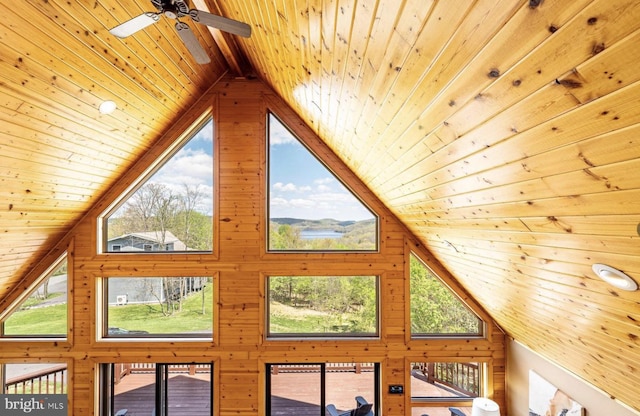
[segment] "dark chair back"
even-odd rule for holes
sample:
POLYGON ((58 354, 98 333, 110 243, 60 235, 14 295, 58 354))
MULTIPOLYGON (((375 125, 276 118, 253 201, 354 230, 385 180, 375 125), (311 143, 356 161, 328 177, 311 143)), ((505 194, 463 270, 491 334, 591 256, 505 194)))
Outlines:
POLYGON ((371 403, 367 403, 367 404, 360 405, 360 406, 352 411, 352 416, 366 416, 370 413, 372 408, 372 404, 371 403))

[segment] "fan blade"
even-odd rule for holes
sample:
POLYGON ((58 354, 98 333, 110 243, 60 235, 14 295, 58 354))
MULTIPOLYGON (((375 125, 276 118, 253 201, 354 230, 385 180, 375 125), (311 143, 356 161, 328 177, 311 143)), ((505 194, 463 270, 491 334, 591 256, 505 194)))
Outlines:
POLYGON ((113 35, 120 38, 125 38, 133 34, 138 31, 147 27, 155 23, 159 20, 160 16, 158 13, 148 12, 131 19, 111 29, 109 32, 113 35))
POLYGON ((193 21, 234 34, 245 37, 250 37, 251 33, 251 28, 248 24, 216 15, 200 10, 192 9, 189 14, 193 21))
POLYGON ((163 2, 163 0, 150 0, 151 2, 158 12, 158 13, 162 13, 164 9, 163 2))
POLYGON ((175 27, 180 37, 186 46, 189 51, 193 56, 198 64, 206 64, 210 62, 210 59, 205 50, 204 50, 193 32, 187 24, 182 22, 177 22, 175 27))
POLYGON ((182 0, 174 0, 173 2, 179 16, 183 16, 189 14, 189 7, 186 1, 182 0))

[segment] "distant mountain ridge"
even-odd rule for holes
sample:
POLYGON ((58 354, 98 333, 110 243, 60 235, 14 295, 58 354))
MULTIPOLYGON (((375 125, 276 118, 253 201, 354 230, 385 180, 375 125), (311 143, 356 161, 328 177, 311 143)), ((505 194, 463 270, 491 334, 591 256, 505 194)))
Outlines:
POLYGON ((342 221, 328 218, 326 219, 315 220, 286 217, 280 218, 271 218, 270 221, 280 225, 289 225, 304 230, 331 230, 343 233, 362 227, 366 227, 376 222, 375 219, 365 220, 360 221, 350 220, 342 221))

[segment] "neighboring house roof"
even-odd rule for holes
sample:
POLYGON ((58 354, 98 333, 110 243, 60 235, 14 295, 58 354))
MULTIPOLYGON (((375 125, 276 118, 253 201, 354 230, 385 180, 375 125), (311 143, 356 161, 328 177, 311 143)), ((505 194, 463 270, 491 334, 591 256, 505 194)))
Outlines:
POLYGON ((164 233, 160 231, 151 231, 149 232, 137 232, 125 234, 120 236, 109 239, 108 241, 131 237, 135 237, 148 240, 153 242, 160 243, 169 243, 177 241, 180 241, 174 234, 169 231, 165 231, 164 233))
MULTIPOLYGON (((140 232, 130 233, 114 237, 108 240, 110 242, 131 238, 135 238, 149 241, 150 242, 158 244, 173 244, 175 250, 187 250, 187 246, 170 231, 160 232, 162 231, 152 231, 148 232, 140 232)), ((133 247, 127 247, 132 249, 127 251, 136 251, 140 249, 133 247)))

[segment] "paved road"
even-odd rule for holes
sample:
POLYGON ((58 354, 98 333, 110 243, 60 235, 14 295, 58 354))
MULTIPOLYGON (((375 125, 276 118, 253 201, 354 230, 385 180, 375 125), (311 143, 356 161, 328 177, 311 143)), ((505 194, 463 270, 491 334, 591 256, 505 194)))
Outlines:
MULTIPOLYGON (((62 274, 64 275, 59 275, 50 277, 49 281, 48 290, 50 294, 57 293, 61 293, 61 296, 57 296, 53 298, 47 300, 39 304, 40 307, 54 305, 54 304, 65 303, 67 302, 67 274, 62 274)), ((39 289, 38 292, 42 293, 42 290, 39 289)))
POLYGON ((5 369, 6 379, 11 379, 17 377, 21 375, 33 373, 43 371, 48 368, 52 368, 65 363, 36 363, 38 364, 30 363, 20 363, 18 364, 6 364, 5 369))

